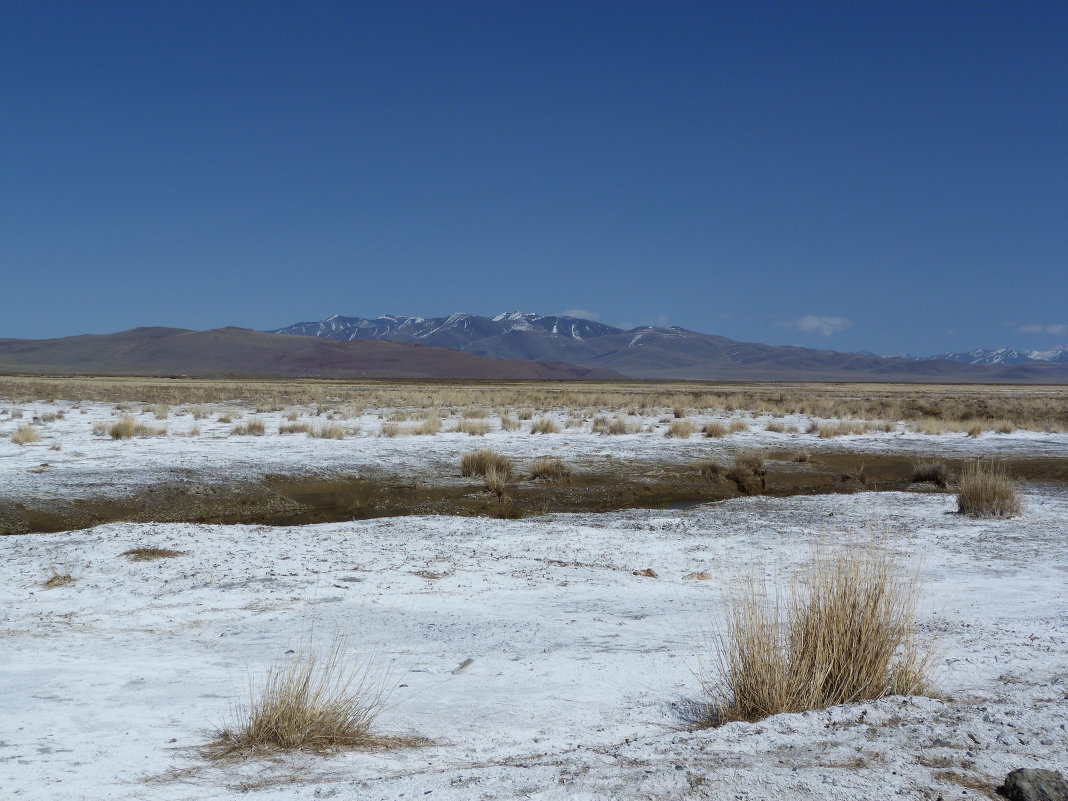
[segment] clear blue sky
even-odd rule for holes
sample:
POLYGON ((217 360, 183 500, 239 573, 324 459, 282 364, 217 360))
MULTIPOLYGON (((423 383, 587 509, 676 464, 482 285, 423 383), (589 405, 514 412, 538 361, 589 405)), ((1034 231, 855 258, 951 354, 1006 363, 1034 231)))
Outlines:
POLYGON ((921 354, 980 346, 1047 347, 1068 337, 1068 2, 518 3, 0 3, 0 338, 112 332, 139 325, 275 327, 338 313, 350 315, 585 311, 610 324, 667 323, 750 341, 921 354))

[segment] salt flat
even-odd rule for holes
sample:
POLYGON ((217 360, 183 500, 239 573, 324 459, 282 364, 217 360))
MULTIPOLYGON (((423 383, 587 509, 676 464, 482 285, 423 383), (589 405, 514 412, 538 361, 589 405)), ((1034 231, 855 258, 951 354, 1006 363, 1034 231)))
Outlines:
POLYGON ((484 518, 412 517, 286 528, 118 523, 81 531, 0 538, 0 722, 0 786, 11 799, 220 799, 251 795, 264 798, 617 798, 876 799, 974 796, 973 784, 995 785, 1012 767, 1045 767, 1068 772, 1068 496, 1059 486, 1027 486, 1019 519, 976 522, 959 516, 949 494, 885 493, 738 499, 676 512, 637 510, 504 521, 484 518), (754 565, 782 576, 801 563, 816 543, 841 543, 863 531, 888 532, 901 552, 922 558, 921 634, 937 644, 936 697, 890 699, 696 730, 685 721, 690 702, 700 699, 699 654, 709 655, 710 632, 732 580, 754 565), (321 756, 306 754, 222 764, 208 763, 195 752, 247 694, 248 681, 307 640, 328 641, 340 632, 348 655, 369 660, 395 686, 377 726, 382 733, 428 737, 426 747, 321 756), (148 544, 185 551, 180 557, 133 563, 119 554, 148 544), (70 571, 76 582, 50 590, 41 586, 52 566, 70 571), (697 570, 714 576, 707 582, 684 578, 697 570), (633 575, 652 567, 660 578, 633 575))

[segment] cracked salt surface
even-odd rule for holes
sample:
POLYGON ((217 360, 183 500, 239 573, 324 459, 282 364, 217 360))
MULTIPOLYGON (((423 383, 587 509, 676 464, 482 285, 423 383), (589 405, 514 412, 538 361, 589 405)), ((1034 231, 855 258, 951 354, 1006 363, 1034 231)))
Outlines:
POLYGON ((951 495, 894 493, 739 499, 677 512, 631 511, 503 521, 477 518, 413 517, 287 528, 177 524, 113 524, 78 532, 0 538, 0 786, 6 799, 96 799, 353 798, 619 798, 866 799, 963 797, 962 781, 994 785, 1016 766, 1068 771, 1068 495, 1063 487, 1027 487, 1020 519, 978 522, 957 516, 951 495), (681 713, 698 694, 697 660, 732 579, 753 566, 788 573, 818 544, 841 541, 862 530, 889 531, 901 552, 922 557, 921 633, 938 644, 935 698, 892 698, 705 730, 689 730, 681 713), (336 630, 347 634, 346 653, 365 656, 398 684, 377 726, 382 732, 428 736, 434 745, 392 751, 293 756, 222 765, 205 764, 192 750, 247 692, 247 681, 313 634, 329 639, 336 630), (185 556, 132 563, 119 554, 146 545, 183 550, 185 556), (40 585, 52 565, 72 572, 76 583, 47 591, 40 585), (714 576, 706 582, 682 578, 699 570, 714 576), (659 579, 632 575, 653 567, 659 579))

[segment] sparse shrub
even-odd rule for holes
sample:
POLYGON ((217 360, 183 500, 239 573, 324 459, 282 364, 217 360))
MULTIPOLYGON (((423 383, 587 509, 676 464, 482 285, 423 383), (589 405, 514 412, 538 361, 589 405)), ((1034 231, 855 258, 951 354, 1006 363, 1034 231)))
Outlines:
POLYGON ((737 720, 754 721, 780 713, 793 713, 898 694, 925 693, 931 654, 917 643, 914 618, 918 592, 918 573, 905 571, 887 545, 874 543, 867 546, 817 555, 807 576, 793 583, 791 593, 766 592, 762 584, 752 577, 743 590, 728 601, 726 624, 719 641, 718 676, 703 675, 702 683, 710 701, 710 723, 716 725, 737 720))
POLYGON ((703 430, 705 437, 712 438, 723 438, 728 432, 728 428, 721 423, 716 421, 713 421, 706 423, 703 430))
POLYGON ((11 440, 14 444, 22 446, 33 442, 37 442, 40 438, 38 431, 30 425, 22 425, 12 435, 11 440))
POLYGON ((974 422, 968 426, 967 431, 968 436, 975 438, 981 436, 984 431, 982 423, 974 422))
POLYGON ((545 479, 555 484, 570 484, 572 472, 559 457, 544 456, 535 459, 532 466, 531 475, 532 479, 545 479))
POLYGON ((726 478, 734 482, 741 493, 748 495, 756 494, 766 489, 766 469, 763 455, 755 451, 741 451, 736 453, 732 464, 725 474, 726 478))
POLYGON ((705 479, 711 481, 719 477, 722 473, 723 469, 721 465, 712 459, 701 459, 693 462, 693 468, 705 479))
POLYGON ((802 449, 795 452, 792 458, 793 461, 797 463, 809 463, 812 459, 812 455, 810 451, 802 449))
POLYGON ((344 427, 338 423, 327 421, 319 424, 312 433, 313 438, 326 439, 335 439, 337 440, 344 439, 346 435, 346 431, 344 427))
POLYGON ((946 463, 940 460, 924 460, 913 463, 913 471, 911 480, 918 483, 931 482, 942 488, 947 488, 951 475, 950 471, 946 463))
POLYGON ((501 501, 507 488, 507 485, 511 476, 510 468, 507 470, 499 470, 494 463, 487 468, 485 475, 486 487, 491 492, 501 501))
POLYGON ((1015 426, 1011 421, 1005 420, 998 420, 993 423, 993 430, 1001 434, 1012 434, 1015 430, 1015 426))
POLYGON ((548 434, 559 433, 560 429, 556 422, 550 417, 543 417, 536 420, 532 423, 531 434, 548 434))
POLYGON ((225 424, 229 424, 233 422, 234 416, 229 413, 224 413, 217 418, 217 422, 225 424))
POLYGON ((618 417, 612 419, 602 416, 598 416, 593 419, 592 428, 593 433, 612 435, 620 435, 632 433, 637 433, 637 426, 629 425, 625 419, 618 417))
POLYGON ((491 430, 491 426, 487 421, 480 419, 469 419, 465 418, 458 421, 454 429, 455 432, 465 433, 474 436, 481 436, 486 434, 491 430))
POLYGON ((251 417, 245 423, 235 426, 232 430, 232 434, 243 435, 262 436, 265 432, 265 423, 261 418, 251 417))
POLYGON ((163 420, 168 419, 171 413, 171 407, 167 404, 157 404, 149 408, 158 420, 163 420))
POLYGON ((43 583, 44 587, 50 589, 71 584, 75 581, 72 575, 69 571, 62 571, 54 566, 50 568, 49 574, 43 583))
POLYGON ((431 413, 420 423, 412 427, 412 433, 419 435, 434 436, 442 429, 442 421, 440 416, 436 413, 431 413))
POLYGON ((508 415, 501 415, 501 426, 503 430, 509 431, 513 431, 519 428, 519 422, 514 418, 508 415))
POLYGON ((959 478, 957 499, 959 513, 974 517, 1011 517, 1021 513, 1021 505, 1012 482, 1008 477, 1003 466, 977 460, 966 464, 962 470, 959 478))
POLYGON ((112 424, 108 430, 110 437, 115 440, 124 439, 128 439, 134 436, 136 425, 134 418, 128 415, 123 415, 113 424, 112 424))
POLYGON ((673 408, 673 414, 676 419, 682 419, 686 417, 687 413, 687 409, 678 405, 673 408))
POLYGON ((311 435, 313 432, 313 426, 308 422, 302 422, 298 423, 284 423, 279 426, 279 434, 285 435, 288 434, 292 434, 303 433, 311 435))
POLYGON ((401 432, 401 428, 399 424, 395 422, 388 422, 388 421, 381 424, 378 436, 391 438, 398 436, 401 432))
POLYGON ((294 409, 289 409, 284 416, 287 421, 291 422, 295 422, 299 418, 300 414, 298 410, 294 409))
POLYGON ((209 416, 210 413, 206 406, 200 405, 195 405, 190 408, 190 412, 195 420, 199 420, 204 419, 209 416))
POLYGON ((461 476, 485 476, 492 467, 497 473, 510 479, 513 474, 511 462, 505 457, 489 449, 482 449, 465 453, 461 460, 461 476))
POLYGON ((363 667, 347 661, 342 651, 344 641, 337 637, 333 646, 324 656, 309 648, 293 656, 284 663, 270 669, 263 689, 257 693, 254 687, 250 688, 251 706, 237 712, 234 725, 220 732, 216 741, 205 748, 205 755, 218 759, 244 755, 251 756, 273 751, 324 751, 345 748, 365 748, 400 743, 371 735, 371 728, 382 707, 387 692, 384 683, 371 681, 369 664, 363 667))
POLYGON ((523 420, 530 420, 533 418, 534 410, 529 408, 525 408, 521 409, 517 412, 517 418, 522 421, 523 420))
POLYGON ((665 437, 687 438, 691 436, 694 430, 693 423, 687 419, 673 421, 665 433, 665 437))

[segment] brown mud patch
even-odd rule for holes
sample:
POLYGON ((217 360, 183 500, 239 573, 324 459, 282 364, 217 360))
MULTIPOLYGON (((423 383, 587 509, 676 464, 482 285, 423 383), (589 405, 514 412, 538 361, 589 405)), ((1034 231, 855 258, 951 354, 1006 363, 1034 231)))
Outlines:
MULTIPOLYGON (((406 476, 386 472, 324 477, 318 476, 269 475, 257 482, 199 483, 194 475, 182 481, 151 486, 122 497, 95 497, 76 499, 0 499, 0 534, 73 530, 111 522, 190 522, 220 524, 262 524, 288 526, 407 515, 518 516, 563 512, 602 512, 628 508, 677 508, 743 496, 738 483, 722 476, 707 479, 691 464, 602 460, 594 464, 574 463, 570 484, 562 485, 520 476, 508 484, 505 505, 479 479, 443 474, 431 481, 422 476, 406 476)), ((952 492, 929 484, 912 483, 914 456, 878 454, 816 453, 808 463, 793 462, 793 453, 767 453, 767 474, 746 487, 753 494, 781 496, 869 491, 952 492)), ((1068 459, 1042 457, 1002 461, 1015 480, 1068 483, 1068 459)), ((944 460, 953 474, 957 474, 964 460, 944 460)))

